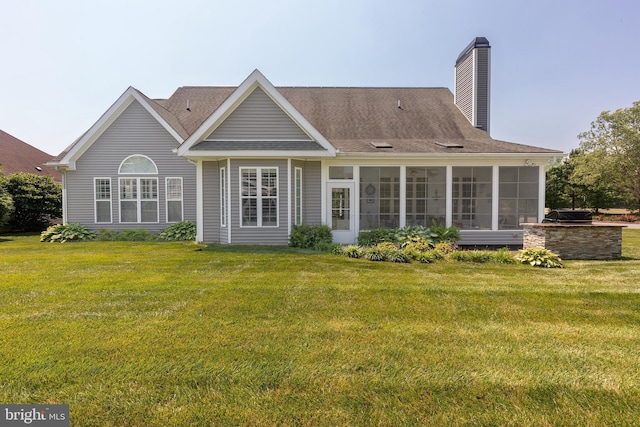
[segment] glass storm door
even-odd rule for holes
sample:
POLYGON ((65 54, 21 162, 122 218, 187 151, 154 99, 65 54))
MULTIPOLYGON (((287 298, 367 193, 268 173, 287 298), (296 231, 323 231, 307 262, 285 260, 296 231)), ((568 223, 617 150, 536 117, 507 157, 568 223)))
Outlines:
POLYGON ((328 183, 328 207, 329 211, 328 213, 329 225, 331 226, 334 242, 341 243, 354 243, 356 238, 355 227, 354 202, 354 183, 328 183))

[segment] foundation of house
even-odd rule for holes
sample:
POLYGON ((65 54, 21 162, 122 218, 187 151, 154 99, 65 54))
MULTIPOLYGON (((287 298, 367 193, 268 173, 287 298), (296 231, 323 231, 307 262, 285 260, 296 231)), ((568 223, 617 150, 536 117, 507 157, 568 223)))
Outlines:
POLYGON ((627 225, 592 224, 542 223, 524 223, 523 228, 523 248, 545 248, 555 253, 565 260, 607 260, 620 258, 622 254, 622 229, 627 225))

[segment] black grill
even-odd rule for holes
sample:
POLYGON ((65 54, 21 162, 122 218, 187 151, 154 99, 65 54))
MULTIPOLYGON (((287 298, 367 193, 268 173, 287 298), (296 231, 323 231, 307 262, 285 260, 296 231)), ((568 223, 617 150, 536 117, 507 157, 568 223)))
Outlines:
POLYGON ((588 224, 592 223, 592 215, 591 211, 587 210, 553 210, 546 215, 543 222, 570 223, 584 223, 588 224))

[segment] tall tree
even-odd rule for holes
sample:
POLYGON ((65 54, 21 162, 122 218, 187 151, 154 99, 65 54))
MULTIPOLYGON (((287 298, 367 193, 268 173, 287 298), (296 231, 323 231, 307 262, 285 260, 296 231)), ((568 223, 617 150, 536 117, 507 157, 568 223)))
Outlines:
POLYGON ((578 135, 581 149, 587 154, 591 155, 588 163, 584 168, 584 177, 599 175, 597 179, 602 180, 617 190, 618 195, 628 200, 629 207, 633 209, 640 209, 640 101, 636 101, 630 108, 622 108, 613 112, 605 111, 591 124, 591 129, 578 135))
POLYGON ((2 173, 1 164, 0 166, 0 226, 4 225, 9 221, 10 216, 14 209, 13 200, 10 194, 6 188, 6 179, 2 173))

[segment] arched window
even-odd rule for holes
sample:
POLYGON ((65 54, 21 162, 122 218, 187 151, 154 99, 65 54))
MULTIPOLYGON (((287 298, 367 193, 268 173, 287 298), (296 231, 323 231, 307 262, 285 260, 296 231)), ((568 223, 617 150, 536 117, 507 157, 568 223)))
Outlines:
MULTIPOLYGON (((120 222, 125 223, 155 223, 159 222, 158 196, 158 178, 149 176, 147 177, 132 177, 120 176, 119 181, 120 222)), ((133 155, 125 159, 121 164, 119 170, 119 175, 157 175, 158 171, 154 162, 148 157, 141 155, 133 155)))
POLYGON ((119 174, 158 174, 157 168, 155 164, 149 157, 141 155, 133 155, 126 158, 121 164, 119 170, 119 174))

